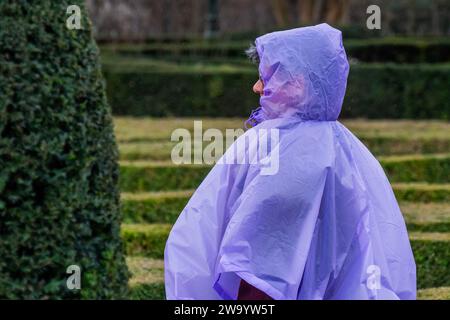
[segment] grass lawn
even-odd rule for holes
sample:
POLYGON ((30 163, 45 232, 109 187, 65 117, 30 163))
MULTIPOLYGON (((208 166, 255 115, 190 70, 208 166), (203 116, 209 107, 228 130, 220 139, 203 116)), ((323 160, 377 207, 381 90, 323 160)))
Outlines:
MULTIPOLYGON (((341 121, 362 140, 377 157, 388 174, 407 225, 418 268, 418 299, 450 299, 450 179, 450 123, 442 121, 428 121, 394 120, 378 121, 358 119, 341 121)), ((170 229, 195 189, 211 167, 204 165, 196 166, 191 165, 175 166, 170 161, 170 152, 174 144, 169 138, 173 130, 179 128, 187 128, 192 134, 194 118, 147 118, 115 117, 115 128, 121 160, 122 211, 124 218, 122 233, 128 255, 127 263, 132 274, 130 285, 132 299, 164 299, 163 256, 165 241, 170 229)), ((244 119, 236 118, 203 119, 203 131, 209 128, 228 129, 242 128, 244 119)))

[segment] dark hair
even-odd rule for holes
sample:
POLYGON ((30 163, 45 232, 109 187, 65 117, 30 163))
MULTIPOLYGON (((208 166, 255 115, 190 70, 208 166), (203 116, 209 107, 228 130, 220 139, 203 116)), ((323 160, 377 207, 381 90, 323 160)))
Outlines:
POLYGON ((247 56, 253 63, 258 64, 259 64, 260 60, 260 59, 256 46, 253 44, 251 44, 249 48, 246 51, 245 49, 245 53, 247 56))

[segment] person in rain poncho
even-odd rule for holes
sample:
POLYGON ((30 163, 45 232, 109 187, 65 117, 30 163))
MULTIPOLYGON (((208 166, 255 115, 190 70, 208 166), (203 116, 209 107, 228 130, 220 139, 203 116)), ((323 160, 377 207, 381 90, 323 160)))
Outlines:
POLYGON ((416 268, 404 220, 387 177, 379 163, 365 146, 338 120, 345 93, 349 67, 340 31, 324 23, 314 26, 270 33, 256 39, 255 45, 258 58, 260 79, 253 88, 261 94, 260 107, 253 112, 249 120, 253 126, 230 147, 197 189, 172 228, 165 249, 165 286, 167 299, 243 299, 247 297, 258 299, 416 299, 416 268), (267 144, 266 160, 277 161, 276 172, 264 172, 268 161, 231 163, 223 159, 243 157, 255 158, 255 136, 266 136, 275 130, 278 137, 267 144), (243 149, 241 142, 249 140, 243 149))

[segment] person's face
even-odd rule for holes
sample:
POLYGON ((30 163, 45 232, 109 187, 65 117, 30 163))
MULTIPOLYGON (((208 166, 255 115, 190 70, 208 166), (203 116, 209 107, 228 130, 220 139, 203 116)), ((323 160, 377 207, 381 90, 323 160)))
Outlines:
POLYGON ((259 80, 254 84, 253 89, 254 93, 259 94, 261 96, 263 95, 263 91, 264 87, 263 83, 261 79, 257 79, 259 80))

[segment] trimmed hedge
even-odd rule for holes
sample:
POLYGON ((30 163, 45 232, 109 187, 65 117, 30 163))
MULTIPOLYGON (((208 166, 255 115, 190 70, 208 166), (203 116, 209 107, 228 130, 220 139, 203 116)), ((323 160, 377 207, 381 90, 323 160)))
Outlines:
POLYGON ((154 198, 150 198, 138 200, 122 200, 122 212, 124 216, 124 223, 151 223, 155 222, 162 223, 174 223, 183 209, 186 205, 189 199, 189 196, 176 197, 172 197, 168 197, 154 198))
POLYGON ((166 241, 172 225, 168 224, 133 224, 129 225, 125 224, 122 228, 122 237, 125 243, 127 255, 132 256, 145 256, 155 258, 163 258, 166 241))
POLYGON ((198 186, 210 170, 210 166, 197 165, 187 166, 163 165, 159 166, 149 164, 149 166, 136 166, 132 164, 122 164, 121 169, 120 182, 121 190, 127 192, 141 192, 156 191, 179 190, 192 189, 198 186))
POLYGON ((403 201, 426 202, 435 202, 450 203, 450 185, 443 185, 435 184, 437 185, 416 184, 412 183, 412 184, 405 183, 403 184, 393 184, 393 190, 398 201, 403 201))
MULTIPOLYGON (((115 115, 151 116, 160 117, 166 116, 231 117, 246 117, 258 104, 258 97, 252 92, 251 87, 257 78, 256 67, 250 68, 227 66, 200 66, 161 65, 156 62, 150 64, 143 60, 120 60, 104 66, 107 83, 107 93, 115 115)), ((341 115, 342 118, 364 117, 376 119, 389 118, 432 119, 450 119, 450 92, 447 87, 450 82, 450 65, 402 65, 356 64, 351 66, 347 91, 341 115)))
MULTIPOLYGON (((164 299, 165 295, 164 292, 165 290, 163 280, 162 282, 164 270, 159 268, 148 269, 145 267, 139 270, 136 270, 137 274, 132 281, 133 284, 131 288, 131 295, 133 299, 164 299), (143 277, 139 274, 144 273, 142 272, 153 274, 153 276, 143 277)), ((418 299, 450 299, 450 287, 432 287, 424 289, 419 289, 418 294, 418 299)), ((144 257, 133 257, 133 261, 138 261, 140 266, 151 266, 156 264, 162 266, 164 262, 162 261, 144 257)), ((135 268, 132 263, 130 266, 130 270, 135 268)))
MULTIPOLYGON (((164 283, 153 283, 151 284, 141 284, 131 288, 131 293, 132 299, 139 300, 165 300, 165 288, 164 283)), ((417 295, 417 300, 450 300, 450 287, 439 287, 435 288, 430 288, 422 289, 418 290, 417 295)))
POLYGON ((420 156, 402 157, 400 156, 396 159, 393 157, 382 159, 381 157, 380 162, 384 169, 388 177, 391 182, 419 182, 423 181, 433 183, 448 183, 450 175, 450 154, 439 156, 429 155, 431 156, 420 156))
POLYGON ((165 300, 165 287, 164 283, 151 283, 149 284, 141 284, 134 286, 130 288, 130 299, 135 300, 165 300))
MULTIPOLYGON (((450 62, 450 41, 445 38, 440 39, 412 38, 389 38, 367 39, 362 40, 344 39, 344 45, 346 52, 349 57, 365 62, 419 63, 425 63, 450 62)), ((109 54, 115 54, 123 56, 143 56, 156 58, 184 60, 194 59, 198 60, 207 59, 222 59, 223 62, 229 59, 240 59, 244 61, 245 57, 244 52, 252 41, 230 41, 210 42, 190 41, 192 42, 176 43, 178 42, 166 43, 134 44, 115 44, 102 46, 102 52, 109 54)))
POLYGON ((240 73, 188 72, 176 73, 156 72, 128 71, 113 71, 105 66, 105 75, 107 82, 107 94, 115 115, 152 116, 160 117, 169 116, 213 116, 228 117, 249 115, 250 111, 259 103, 255 94, 251 91, 251 87, 257 76, 256 72, 240 73))
MULTIPOLYGON (((375 156, 386 155, 424 154, 448 152, 450 149, 450 139, 414 139, 383 137, 360 137, 360 139, 369 149, 375 156)), ((119 155, 121 160, 145 160, 170 161, 172 148, 176 145, 177 142, 171 142, 167 140, 144 142, 128 142, 119 144, 119 155)), ((225 138, 222 145, 226 145, 225 138)), ((203 147, 207 147, 205 142, 203 147)))
MULTIPOLYGON (((196 189, 210 170, 212 166, 202 165, 182 165, 178 166, 170 163, 156 165, 150 162, 144 162, 137 165, 130 163, 122 163, 121 168, 120 186, 122 191, 127 192, 142 192, 193 189, 196 189)), ((390 182, 418 182, 441 183, 448 183, 450 174, 450 155, 443 155, 435 156, 432 155, 428 156, 400 157, 384 157, 379 160, 387 174, 390 182)))
MULTIPOLYGON (((450 234, 426 234, 416 233, 411 235, 410 239, 416 261, 418 285, 419 288, 426 288, 444 286, 450 286, 450 274, 448 271, 450 267, 450 234)), ((171 226, 166 224, 151 224, 149 225, 124 225, 123 230, 123 238, 126 243, 128 255, 141 255, 153 258, 163 259, 165 245, 171 226)))
POLYGON ((429 223, 425 224, 413 223, 407 223, 407 225, 408 231, 421 232, 439 232, 443 233, 446 232, 450 232, 450 222, 440 222, 438 223, 429 223))
MULTIPOLYGON (((131 293, 132 299, 141 300, 161 300, 165 299, 165 288, 164 283, 154 283, 150 284, 141 284, 131 288, 131 293)), ((417 300, 450 300, 450 287, 439 287, 435 288, 430 288, 422 289, 418 290, 417 295, 417 300)))
POLYGON ((98 50, 93 40, 83 1, 58 1, 43 0, 39 1, 0 1, 0 8, 0 238, 0 299, 75 299, 79 298, 98 299, 126 297, 128 276, 119 230, 120 226, 117 150, 113 132, 112 119, 105 95, 103 78, 100 71, 98 50), (66 26, 66 8, 74 3, 82 8, 82 30, 69 30, 66 26), (81 267, 81 290, 69 290, 66 285, 69 275, 65 271, 71 264, 81 267))
POLYGON ((360 139, 374 155, 391 155, 414 154, 441 153, 450 151, 450 139, 445 140, 441 139, 410 139, 386 137, 367 137, 361 136, 360 139))
POLYGON ((344 44, 348 56, 364 62, 382 62, 405 63, 427 63, 450 62, 450 41, 447 39, 442 39, 442 41, 424 41, 412 39, 379 39, 381 40, 350 41, 344 44))
MULTIPOLYGON (((165 299, 165 292, 164 284, 162 281, 164 272, 163 268, 159 269, 148 269, 143 266, 141 270, 136 270, 137 274, 133 280, 133 284, 131 287, 131 295, 132 299, 165 299), (153 276, 145 277, 138 275, 144 272, 153 274, 153 276)), ((418 299, 450 299, 450 287, 429 287, 431 288, 421 289, 418 292, 418 299)), ((151 260, 150 266, 155 264, 163 265, 163 260, 156 260, 144 257, 133 257, 133 261, 139 261, 139 265, 144 266, 149 265, 148 261, 151 260)), ((130 266, 130 271, 134 267, 132 263, 130 266)))
MULTIPOLYGON (((122 201, 122 212, 124 216, 124 222, 129 223, 174 223, 189 200, 192 192, 186 192, 183 194, 170 194, 160 196, 151 194, 141 196, 135 199, 126 197, 122 201)), ((437 206, 421 208, 420 215, 424 219, 417 219, 414 215, 417 210, 411 210, 407 207, 403 208, 401 204, 401 208, 407 223, 408 230, 412 231, 431 232, 450 232, 450 216, 446 219, 439 218, 442 213, 441 209, 437 206)), ((437 191, 429 187, 429 190, 423 190, 417 194, 421 196, 427 192, 432 194, 437 191)), ((439 191, 446 191, 445 197, 450 197, 450 188, 444 189, 437 190, 439 191)), ((419 205, 419 202, 414 202, 415 206, 419 205)), ((397 194, 397 189, 394 185, 394 190, 397 194)), ((402 201, 402 198, 397 197, 397 200, 402 201)), ((414 191, 414 186, 409 189, 414 191)), ((416 199, 407 199, 411 201, 416 199)), ((419 198, 419 201, 423 199, 419 198)))
POLYGON ((450 64, 433 66, 427 65, 367 65, 359 64, 351 67, 347 90, 343 106, 342 117, 354 117, 408 119, 439 119, 446 120, 450 119, 450 90, 444 89, 450 81, 450 64))
POLYGON ((419 288, 427 288, 445 286, 450 286, 450 243, 449 239, 440 241, 428 239, 429 240, 412 240, 411 244, 413 250, 417 268, 417 282, 419 288))

